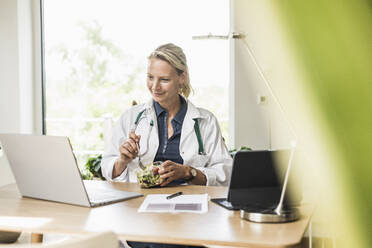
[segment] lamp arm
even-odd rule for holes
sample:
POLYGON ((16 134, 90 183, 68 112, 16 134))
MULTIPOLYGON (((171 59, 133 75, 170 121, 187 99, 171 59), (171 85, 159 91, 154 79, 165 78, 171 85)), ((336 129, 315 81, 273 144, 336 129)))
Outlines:
POLYGON ((283 188, 282 188, 280 200, 277 206, 274 211, 277 215, 280 215, 283 207, 283 204, 286 191, 287 186, 290 173, 292 162, 294 155, 294 154, 296 143, 293 141, 291 149, 290 157, 288 163, 287 168, 283 185, 283 188))

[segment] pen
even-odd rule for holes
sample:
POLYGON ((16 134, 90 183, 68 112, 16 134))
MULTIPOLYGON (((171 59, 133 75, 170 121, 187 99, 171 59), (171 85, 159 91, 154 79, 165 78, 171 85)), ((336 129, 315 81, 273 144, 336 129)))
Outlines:
POLYGON ((178 192, 173 194, 172 194, 166 197, 167 200, 168 198, 168 200, 181 195, 184 194, 182 192, 178 192))

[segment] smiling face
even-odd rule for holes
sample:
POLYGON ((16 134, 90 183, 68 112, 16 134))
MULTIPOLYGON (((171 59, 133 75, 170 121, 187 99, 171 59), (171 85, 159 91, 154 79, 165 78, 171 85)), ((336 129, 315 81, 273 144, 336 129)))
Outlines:
POLYGON ((154 100, 160 104, 160 105, 165 106, 179 100, 178 93, 179 95, 179 90, 185 79, 184 74, 178 75, 176 69, 172 67, 169 63, 160 59, 155 58, 151 58, 149 61, 147 75, 147 86, 154 100))

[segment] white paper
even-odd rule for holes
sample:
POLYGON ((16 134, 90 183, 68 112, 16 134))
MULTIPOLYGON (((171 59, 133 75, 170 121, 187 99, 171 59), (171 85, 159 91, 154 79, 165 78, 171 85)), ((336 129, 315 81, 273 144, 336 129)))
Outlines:
POLYGON ((182 195, 169 199, 165 199, 169 194, 150 194, 149 196, 148 194, 138 210, 138 212, 153 212, 172 213, 185 212, 200 213, 204 213, 208 212, 208 194, 198 194, 182 195))

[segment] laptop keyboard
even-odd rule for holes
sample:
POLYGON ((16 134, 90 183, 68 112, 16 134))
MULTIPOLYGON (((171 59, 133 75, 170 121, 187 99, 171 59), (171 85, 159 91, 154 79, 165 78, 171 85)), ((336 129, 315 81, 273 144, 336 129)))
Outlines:
POLYGON ((111 190, 110 191, 100 190, 98 190, 93 191, 87 191, 89 199, 92 202, 96 202, 111 201, 116 200, 121 197, 123 197, 123 192, 119 191, 115 191, 111 190))
POLYGON ((117 202, 122 201, 128 200, 134 198, 144 196, 141 194, 136 192, 132 192, 120 190, 115 189, 111 187, 107 187, 106 183, 104 182, 95 181, 91 180, 93 181, 84 181, 85 188, 90 202, 92 207, 93 206, 99 206, 117 202))

